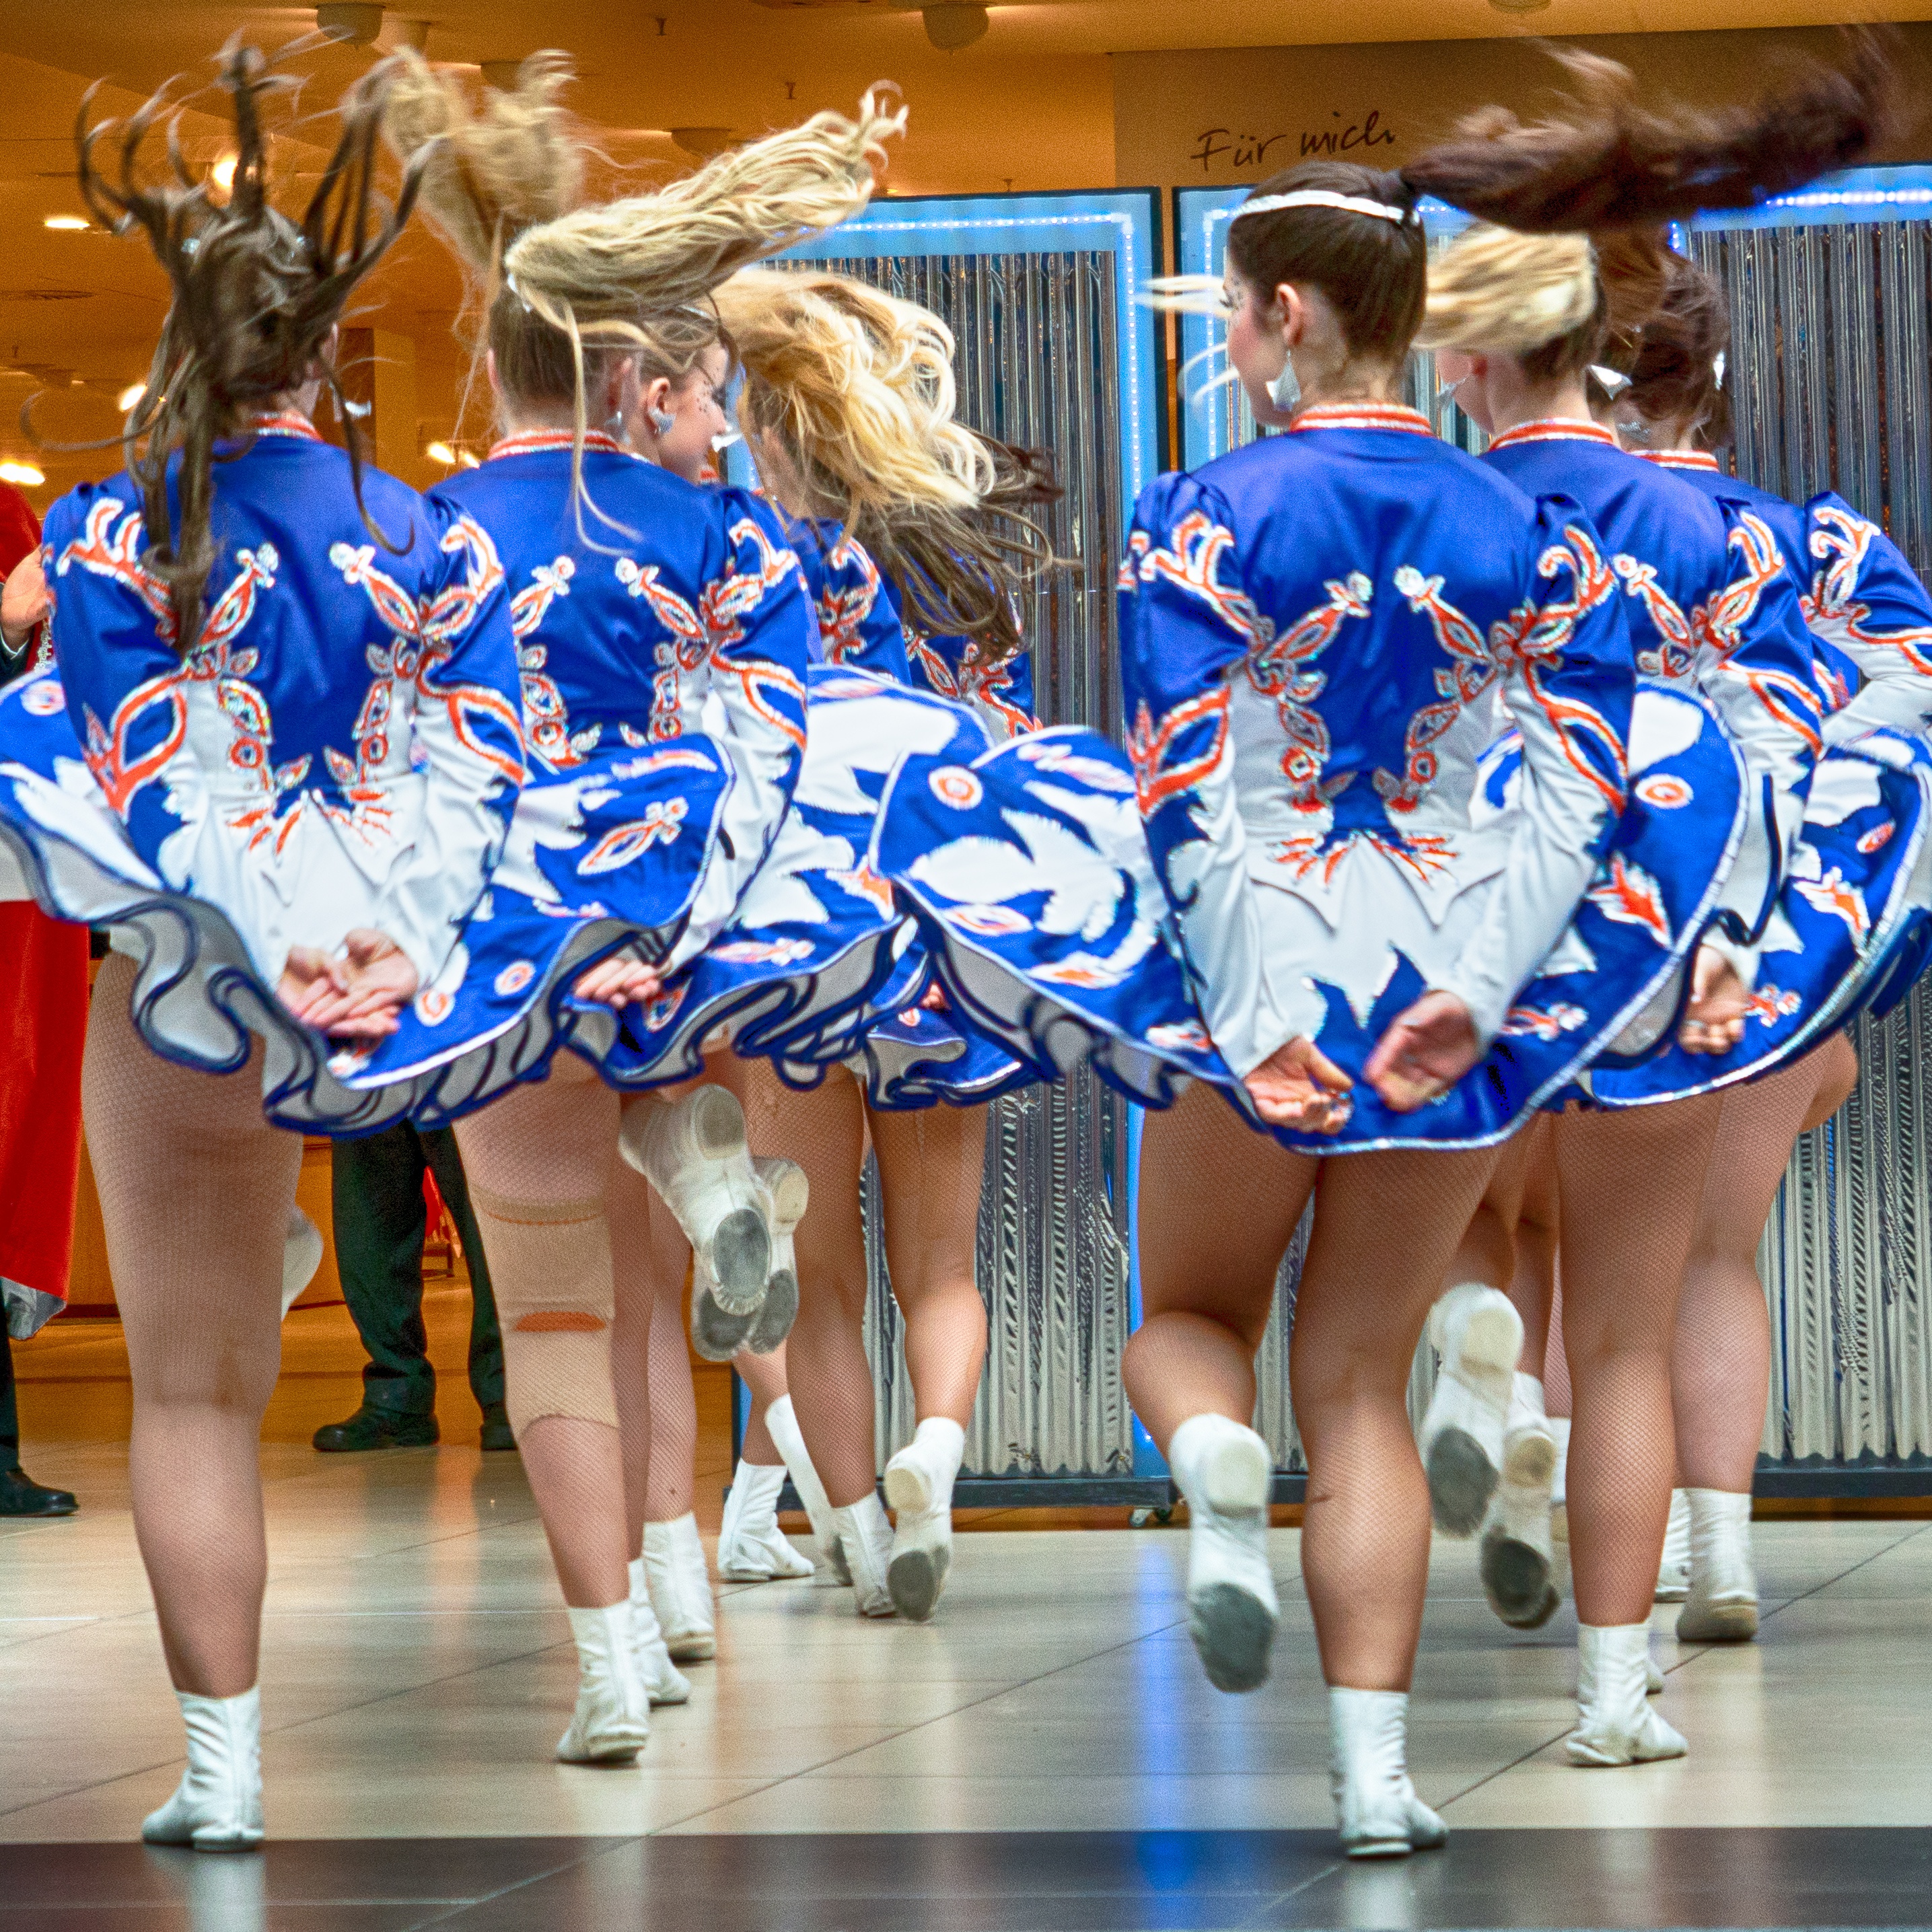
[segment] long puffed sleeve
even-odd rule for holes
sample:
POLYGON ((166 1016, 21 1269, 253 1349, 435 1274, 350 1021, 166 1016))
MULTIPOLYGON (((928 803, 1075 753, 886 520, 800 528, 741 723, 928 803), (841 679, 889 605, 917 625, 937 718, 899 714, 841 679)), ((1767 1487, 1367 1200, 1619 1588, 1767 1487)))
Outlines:
POLYGON ((500 856, 525 774, 518 674, 506 575, 492 540, 472 518, 433 499, 423 506, 442 565, 419 598, 420 652, 411 677, 404 651, 398 652, 394 697, 405 710, 412 740, 411 762, 422 778, 422 794, 408 852, 388 874, 370 923, 388 934, 411 958, 426 987, 442 972, 500 856))
POLYGON ((721 492, 728 548, 722 574, 706 586, 702 610, 708 634, 706 670, 726 721, 721 736, 728 751, 734 776, 720 824, 720 835, 698 887, 687 926, 664 964, 667 974, 698 956, 728 922, 778 831, 796 785, 806 743, 806 676, 816 621, 800 564, 776 515, 746 491, 721 492))
MULTIPOLYGON (((1624 805, 1628 787, 1628 746, 1636 681, 1635 658, 1616 574, 1584 511, 1574 500, 1552 494, 1538 500, 1532 578, 1517 615, 1492 632, 1487 650, 1502 673, 1505 702, 1523 740, 1524 785, 1507 860, 1482 923, 1448 972, 1431 981, 1468 1006, 1485 1046, 1501 1028, 1516 998, 1572 919, 1624 805)), ((1453 619, 1469 634, 1443 644, 1458 656, 1483 647, 1468 621, 1428 601, 1432 585, 1414 572, 1397 572, 1396 587, 1442 631, 1453 619)))
POLYGON ((826 545, 813 587, 824 662, 838 666, 861 669, 903 684, 911 681, 899 602, 870 553, 850 534, 841 532, 826 545))
POLYGON ((1258 611, 1243 584, 1231 511, 1217 490, 1186 476, 1168 476, 1152 484, 1140 499, 1119 577, 1120 634, 1129 741, 1141 812, 1158 873, 1177 916, 1194 993, 1215 1046, 1234 1072, 1244 1077, 1292 1038, 1318 1032, 1327 1012, 1322 998, 1288 963, 1266 958, 1235 789, 1229 684, 1261 633, 1258 611))
POLYGON ((1805 617, 1814 633, 1842 651, 1856 665, 1864 682, 1850 701, 1826 719, 1822 736, 1827 746, 1842 745, 1880 725, 1916 733, 1932 725, 1932 600, 1906 559, 1876 524, 1859 515, 1834 494, 1826 493, 1810 500, 1805 509, 1808 586, 1803 599, 1805 617))
MULTIPOLYGON (((1700 682, 1740 744, 1753 800, 1739 850, 1719 901, 1719 921, 1730 939, 1739 946, 1758 938, 1782 886, 1803 820, 1813 771, 1822 746, 1822 707, 1812 674, 1813 655, 1793 574, 1768 524, 1751 508, 1723 502, 1731 568, 1726 583, 1699 615, 1695 662, 1700 682)), ((1748 971, 1745 960, 1734 954, 1734 962, 1748 971)))

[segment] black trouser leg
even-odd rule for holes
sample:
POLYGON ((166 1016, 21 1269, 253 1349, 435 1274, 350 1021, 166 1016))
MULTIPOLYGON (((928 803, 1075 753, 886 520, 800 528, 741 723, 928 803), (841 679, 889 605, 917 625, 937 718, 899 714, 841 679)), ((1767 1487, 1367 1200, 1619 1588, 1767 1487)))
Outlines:
POLYGON ((336 1142, 333 1152, 332 1202, 337 1256, 346 1301, 370 1358, 364 1372, 365 1402, 394 1412, 424 1415, 434 1412, 435 1383, 422 1314, 422 1262, 428 1216, 422 1188, 425 1152, 416 1128, 405 1124, 364 1138, 336 1142))
POLYGON ((454 1131, 439 1129, 421 1134, 422 1148, 460 1240, 472 1287, 472 1316, 468 1361, 469 1378, 474 1397, 481 1408, 501 1404, 504 1399, 503 1346, 482 1238, 476 1222, 454 1131))
POLYGON ((10 1352, 10 1342, 3 1318, 0 1318, 0 1472, 18 1467, 20 1435, 15 1380, 10 1352))

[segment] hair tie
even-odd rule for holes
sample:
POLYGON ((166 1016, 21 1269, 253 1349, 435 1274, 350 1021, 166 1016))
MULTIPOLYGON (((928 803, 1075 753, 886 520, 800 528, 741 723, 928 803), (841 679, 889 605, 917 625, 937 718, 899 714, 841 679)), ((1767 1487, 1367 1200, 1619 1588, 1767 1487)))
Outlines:
POLYGON ((1246 215, 1300 208, 1322 208, 1354 213, 1406 226, 1418 219, 1413 206, 1406 210, 1394 204, 1328 190, 1311 189, 1250 199, 1234 212, 1231 219, 1238 220, 1246 215))
POLYGON ((1633 386, 1633 379, 1628 374, 1604 365, 1588 364, 1588 372, 1611 397, 1614 398, 1633 386))

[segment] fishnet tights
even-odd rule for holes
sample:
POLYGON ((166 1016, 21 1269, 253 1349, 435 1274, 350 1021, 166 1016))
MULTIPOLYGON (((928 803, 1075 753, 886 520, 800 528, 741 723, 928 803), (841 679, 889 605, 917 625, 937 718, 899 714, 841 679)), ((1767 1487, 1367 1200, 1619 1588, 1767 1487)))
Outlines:
POLYGON ((1317 1202, 1313 1232, 1297 1301, 1291 1356, 1292 1401, 1310 1466, 1301 1559, 1328 1682, 1364 1690, 1406 1688, 1419 1634, 1430 1546, 1429 1498, 1405 1402, 1411 1362, 1426 1316, 1496 1162, 1496 1150, 1355 1154, 1319 1161, 1291 1154, 1245 1126, 1218 1096, 1197 1086, 1170 1112, 1149 1116, 1140 1164, 1139 1226, 1144 1322, 1126 1350, 1124 1376, 1136 1411, 1163 1449, 1181 1420, 1208 1411, 1251 1422, 1256 1397, 1252 1358, 1268 1318, 1276 1268, 1311 1191, 1317 1202))
POLYGON ((1682 1288, 1670 1364, 1679 1480, 1683 1486, 1744 1492, 1750 1489, 1762 1436, 1769 1376, 1770 1330, 1767 1304, 1756 1270, 1756 1250, 1798 1133, 1826 1120, 1845 1101, 1858 1077, 1857 1058, 1848 1039, 1840 1032, 1801 1059, 1761 1081, 1726 1090, 1682 1288))
MULTIPOLYGON (((548 1204, 596 1201, 609 1203, 620 1101, 579 1060, 560 1054, 547 1080, 519 1087, 457 1126, 458 1145, 472 1187, 514 1202, 548 1204)), ((631 1544, 626 1524, 624 1469, 619 1430, 579 1416, 543 1415, 520 1430, 518 1448, 542 1520, 566 1604, 583 1609, 608 1606, 627 1597, 631 1544)), ((522 1255, 488 1257, 505 1321, 508 1375, 516 1374, 512 1329, 519 1294, 538 1286, 517 1280, 522 1255)), ((650 1309, 636 1310, 634 1280, 617 1282, 618 1306, 628 1314, 633 1333, 648 1333, 650 1309)))
POLYGON ((1624 1112, 1572 1111, 1552 1118, 1552 1144, 1560 1200, 1563 1336, 1571 1384, 1573 1420, 1566 1482, 1570 1556, 1577 1615, 1582 1623, 1607 1627, 1646 1621, 1653 1598, 1675 1469, 1670 1360, 1678 1298, 1723 1102, 1714 1093, 1624 1112))
POLYGON ((170 1676, 177 1689, 218 1698, 238 1695, 256 1683, 267 1555, 258 1460, 260 1422, 279 1370, 280 1258, 301 1160, 301 1138, 268 1126, 261 1114, 259 1045, 244 1070, 224 1078, 189 1071, 164 1060, 142 1046, 128 1016, 134 966, 117 956, 103 964, 89 1014, 82 1088, 83 1118, 130 1361, 134 1407, 129 1454, 136 1533, 153 1592, 170 1676))

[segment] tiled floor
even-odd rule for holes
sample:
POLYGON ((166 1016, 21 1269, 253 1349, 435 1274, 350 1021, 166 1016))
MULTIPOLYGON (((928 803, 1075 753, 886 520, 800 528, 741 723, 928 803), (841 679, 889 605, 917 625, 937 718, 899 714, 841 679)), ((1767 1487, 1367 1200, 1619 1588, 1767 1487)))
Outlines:
MULTIPOLYGON (((0 1932, 57 1925, 597 1927, 1057 1927, 1252 1924, 1902 1924, 1932 1913, 1932 1523, 1873 1520, 1760 1524, 1764 1640, 1728 1652, 1658 1646, 1670 1678, 1662 1707, 1692 1741, 1688 1760, 1612 1773, 1572 1770, 1555 1748, 1569 1722, 1574 1623, 1510 1634, 1484 1606, 1468 1546, 1439 1544, 1411 1734, 1417 1781, 1458 1834, 1448 1852, 1383 1871, 1340 1871, 1330 1854, 1324 1704, 1292 1529, 1274 1534, 1286 1612, 1270 1684, 1238 1700, 1207 1686, 1185 1635, 1180 1530, 982 1532, 963 1538, 940 1616, 928 1627, 860 1622, 848 1593, 821 1582, 723 1588, 718 1660, 695 1667, 691 1704, 662 1713, 635 1770, 566 1768, 550 1755, 572 1706, 574 1662, 538 1526, 515 1458, 480 1456, 464 1396, 445 1403, 453 1440, 440 1450, 322 1459, 304 1446, 307 1429, 353 1404, 337 1313, 293 1317, 286 1381, 263 1451, 273 1551, 263 1676, 271 1855, 229 1862, 142 1850, 130 1839, 178 1775, 180 1737, 128 1514, 116 1333, 74 1327, 24 1352, 30 1469, 80 1492, 76 1518, 0 1528, 0 1932)), ((723 1473, 716 1388, 707 1388, 706 1515, 723 1473)))

